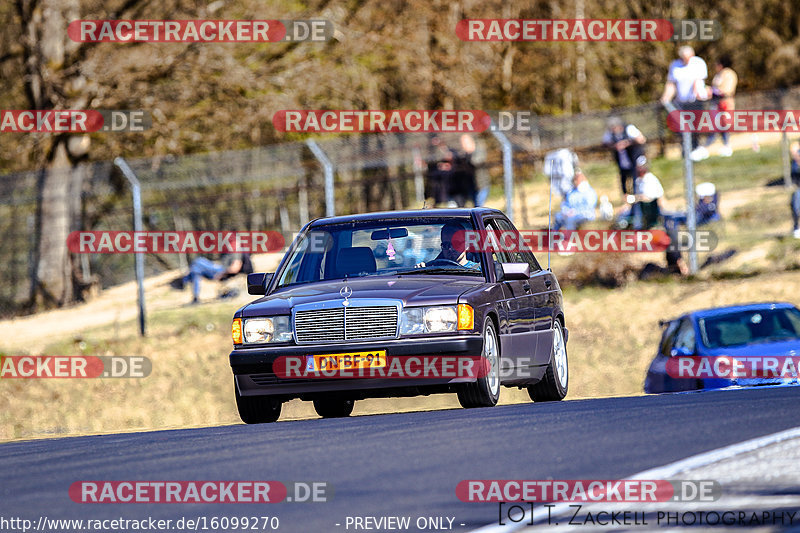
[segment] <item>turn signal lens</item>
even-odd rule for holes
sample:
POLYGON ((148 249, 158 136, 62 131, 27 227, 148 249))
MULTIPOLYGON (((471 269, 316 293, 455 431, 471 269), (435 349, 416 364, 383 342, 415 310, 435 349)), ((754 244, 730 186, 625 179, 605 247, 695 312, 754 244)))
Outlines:
POLYGON ((474 310, 470 305, 466 304, 458 304, 457 309, 458 313, 458 321, 457 330, 470 330, 474 329, 474 310))
POLYGON ((232 334, 232 339, 234 344, 242 344, 243 340, 242 339, 242 323, 241 318, 235 318, 233 321, 231 330, 232 334))

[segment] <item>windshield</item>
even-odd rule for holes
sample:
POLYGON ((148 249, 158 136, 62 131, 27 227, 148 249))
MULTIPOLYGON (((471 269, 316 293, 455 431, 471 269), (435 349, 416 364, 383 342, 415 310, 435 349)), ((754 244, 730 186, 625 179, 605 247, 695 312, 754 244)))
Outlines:
POLYGON ((768 309, 738 312, 716 317, 703 318, 699 320, 700 329, 704 344, 709 348, 717 348, 800 339, 800 311, 793 308, 783 308, 781 309, 768 309))
POLYGON ((400 219, 320 225, 313 228, 301 237, 278 276, 278 287, 309 282, 358 277, 413 273, 420 274, 450 273, 471 276, 482 276, 481 261, 478 253, 458 251, 452 245, 453 235, 459 231, 474 229, 470 218, 435 218, 427 217, 419 219, 400 219))

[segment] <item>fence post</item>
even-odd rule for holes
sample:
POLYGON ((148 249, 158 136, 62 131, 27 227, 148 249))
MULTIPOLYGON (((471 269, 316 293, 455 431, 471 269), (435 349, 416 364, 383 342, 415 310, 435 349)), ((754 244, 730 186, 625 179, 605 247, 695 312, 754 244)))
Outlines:
MULTIPOLYGON (((121 171, 130 184, 132 191, 133 199, 134 221, 134 232, 138 232, 143 231, 142 214, 141 189, 139 181, 134 173, 125 160, 121 157, 114 158, 114 163, 121 171)), ((138 290, 139 324, 140 336, 146 336, 146 318, 144 284, 144 254, 138 251, 135 255, 135 268, 138 290)))
POLYGON ((698 260, 696 242, 696 221, 693 164, 691 157, 692 147, 692 133, 688 132, 682 132, 683 146, 684 168, 686 193, 687 213, 687 227, 691 240, 689 252, 689 266, 690 274, 696 274, 698 267, 698 260))
POLYGON ((503 158, 505 200, 506 204, 505 209, 506 214, 510 220, 514 221, 513 204, 513 145, 506 135, 502 131, 497 131, 492 123, 492 133, 502 146, 503 158))
POLYGON ((335 216, 334 177, 333 166, 330 160, 325 153, 313 139, 309 139, 305 142, 314 155, 323 166, 325 179, 325 190, 326 216, 335 216))
POLYGON ((425 169, 424 161, 419 147, 415 146, 412 150, 412 158, 413 164, 415 197, 416 205, 421 209, 426 199, 425 194, 424 177, 423 172, 425 169))
MULTIPOLYGON (((690 274, 696 274, 698 267, 698 260, 696 242, 696 221, 693 164, 691 157, 692 147, 692 132, 682 132, 682 141, 686 195, 687 229, 689 233, 691 240, 689 251, 689 268, 690 274)), ((670 102, 663 104, 669 113, 678 109, 670 102)))

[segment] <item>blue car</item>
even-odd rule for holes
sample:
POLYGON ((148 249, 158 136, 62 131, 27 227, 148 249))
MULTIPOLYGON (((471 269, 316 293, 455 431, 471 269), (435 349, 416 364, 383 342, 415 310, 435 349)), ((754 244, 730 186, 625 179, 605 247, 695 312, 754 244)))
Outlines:
POLYGON ((656 356, 649 367, 644 387, 645 393, 659 393, 721 388, 736 385, 740 386, 790 384, 798 382, 796 371, 792 376, 768 377, 732 377, 728 379, 716 377, 675 377, 676 359, 670 363, 670 358, 683 357, 726 357, 738 360, 747 357, 770 357, 774 361, 787 357, 795 358, 800 357, 800 309, 788 303, 762 303, 709 309, 691 312, 670 320, 659 322, 664 329, 656 356))

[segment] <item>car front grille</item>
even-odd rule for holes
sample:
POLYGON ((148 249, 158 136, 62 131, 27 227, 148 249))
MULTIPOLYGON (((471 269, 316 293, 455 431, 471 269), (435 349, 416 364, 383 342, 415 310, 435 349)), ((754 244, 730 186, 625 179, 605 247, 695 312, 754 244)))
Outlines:
POLYGON ((363 340, 385 338, 393 338, 397 336, 398 311, 396 306, 352 306, 342 308, 296 311, 294 319, 295 334, 298 343, 329 342, 352 340, 363 340))

